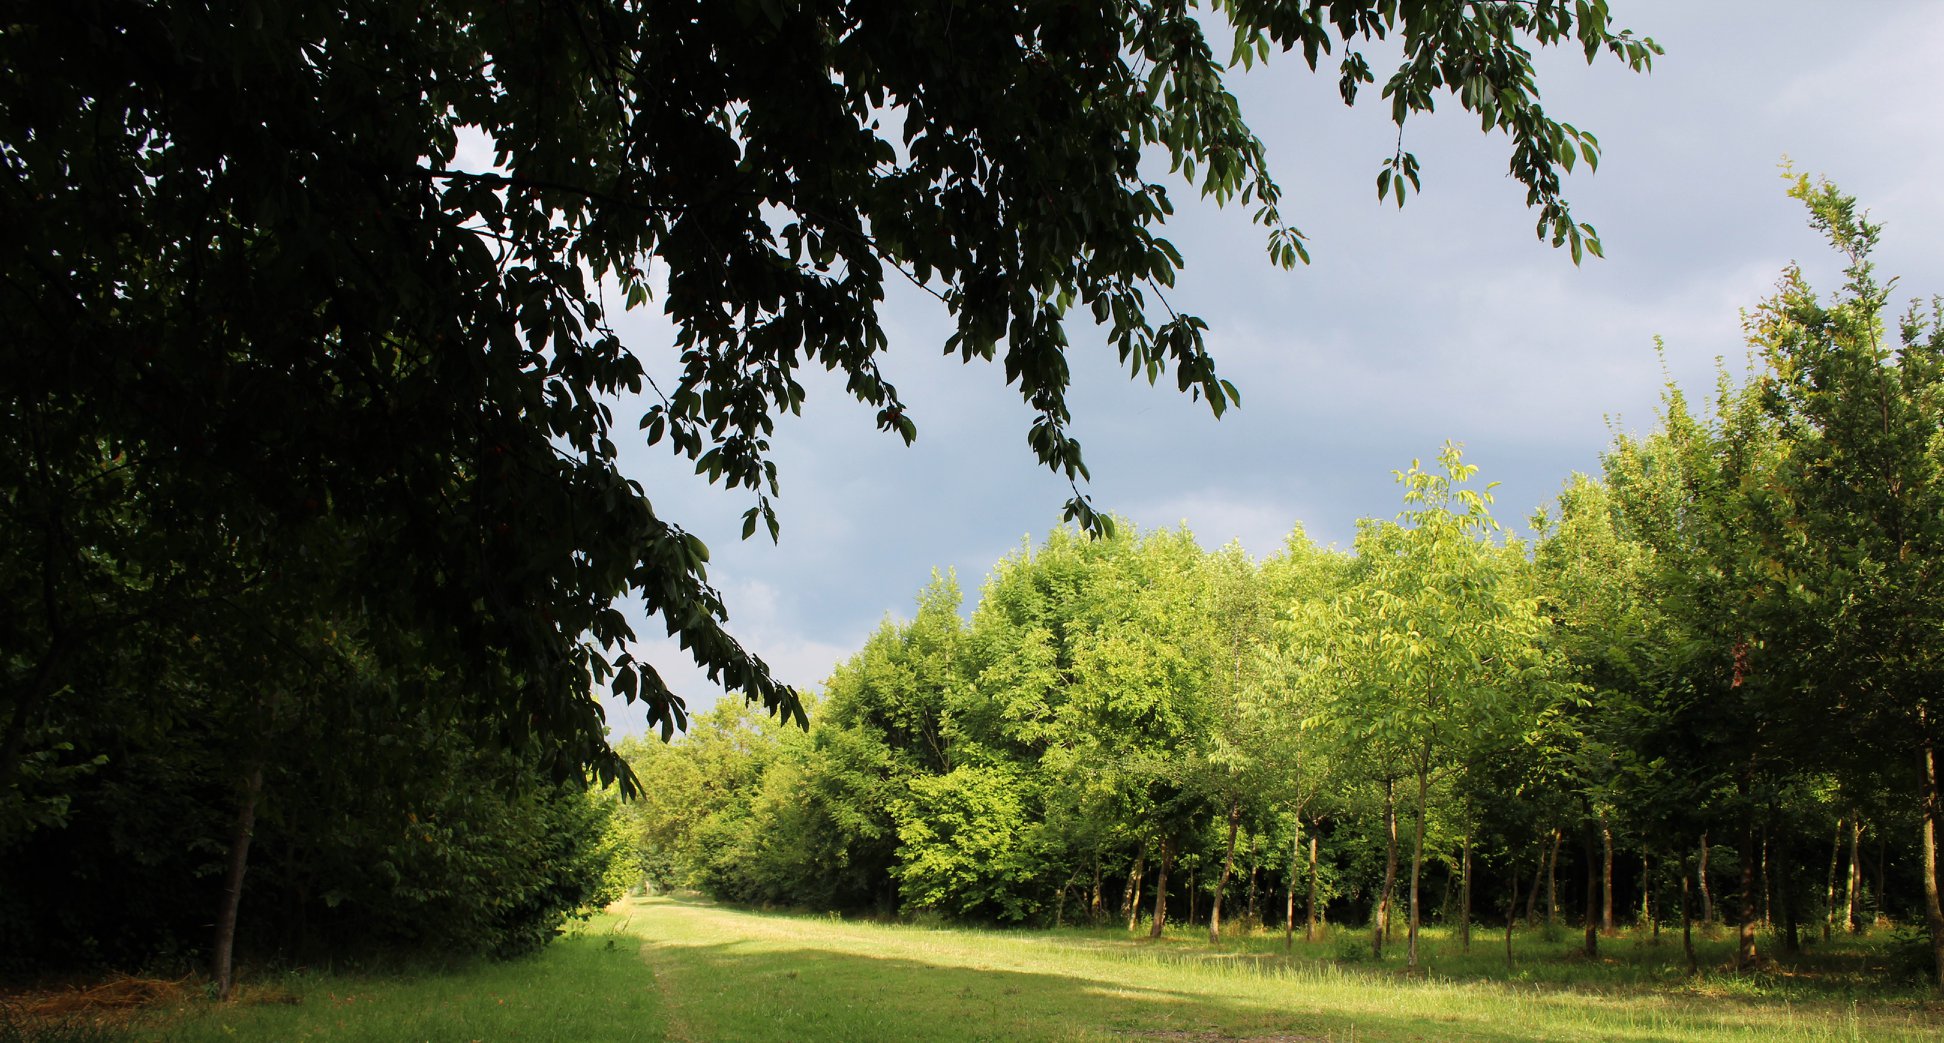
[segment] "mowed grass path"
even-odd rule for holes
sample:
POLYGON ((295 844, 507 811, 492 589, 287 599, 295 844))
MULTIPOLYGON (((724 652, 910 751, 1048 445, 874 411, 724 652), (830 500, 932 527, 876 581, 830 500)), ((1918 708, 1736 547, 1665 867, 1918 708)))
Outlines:
MULTIPOLYGON (((1775 1000, 1689 994, 1681 987, 1576 988, 1518 982, 1403 978, 1394 964, 1343 967, 1316 959, 1282 960, 1278 938, 1218 951, 1187 937, 1150 943, 1113 933, 964 931, 778 916, 663 900, 635 904, 628 911, 630 930, 648 939, 641 952, 660 982, 668 1039, 691 1041, 899 1040, 1261 1040, 1611 1040, 1618 1041, 1940 1039, 1942 1011, 1920 1003, 1775 1000)), ((1335 948, 1298 946, 1318 954, 1335 948)), ((1489 937, 1474 946, 1490 953, 1489 937)))
POLYGON ((1614 1041, 1944 1039, 1944 1008, 1916 997, 1846 1000, 1838 988, 1771 983, 1765 994, 1720 978, 1687 985, 1666 966, 1679 955, 1678 935, 1653 948, 1623 939, 1606 943, 1616 962, 1596 969, 1552 957, 1530 961, 1531 974, 1556 981, 1482 979, 1498 938, 1477 938, 1471 958, 1433 941, 1430 978, 1402 977, 1397 963, 1336 965, 1334 944, 1299 945, 1295 960, 1282 957, 1279 937, 1257 936, 1212 949, 1198 931, 1152 943, 1117 932, 953 930, 749 912, 696 901, 650 899, 625 902, 535 958, 456 972, 385 978, 316 977, 287 983, 296 1001, 187 1010, 161 1033, 170 1040, 643 1040, 704 1041, 1247 1040, 1276 1043, 1334 1040, 1610 1040, 1614 1041))

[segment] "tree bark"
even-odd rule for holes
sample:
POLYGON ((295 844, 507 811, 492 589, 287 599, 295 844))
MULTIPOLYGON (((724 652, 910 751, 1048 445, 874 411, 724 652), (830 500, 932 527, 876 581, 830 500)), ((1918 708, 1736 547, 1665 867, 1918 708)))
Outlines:
POLYGON ((1190 870, 1190 885, 1188 889, 1188 898, 1189 906, 1187 923, 1191 925, 1197 921, 1199 911, 1198 904, 1199 894, 1198 879, 1199 865, 1197 864, 1190 870))
POLYGON ((1136 860, 1130 870, 1127 886, 1124 892, 1123 905, 1127 923, 1127 930, 1131 933, 1137 925, 1141 889, 1145 874, 1145 860, 1149 844, 1148 839, 1143 839, 1139 848, 1136 860))
MULTIPOLYGON (((1944 992, 1944 903, 1940 899, 1937 852, 1939 819, 1941 815, 1936 754, 1933 741, 1926 734, 1921 751, 1921 867, 1926 915, 1932 943, 1936 987, 1944 992)), ((1926 723, 1920 711, 1920 727, 1926 723)))
POLYGON ((1758 853, 1756 811, 1750 804, 1744 812, 1746 818, 1742 836, 1740 881, 1742 892, 1742 909, 1738 927, 1737 962, 1738 971, 1754 970, 1758 963, 1757 936, 1756 932, 1759 913, 1759 897, 1756 880, 1758 853))
MULTIPOLYGON (((1508 970, 1513 967, 1513 942, 1514 926, 1517 915, 1519 884, 1518 864, 1515 857, 1511 863, 1512 874, 1506 910, 1505 935, 1505 951, 1508 970)), ((1537 890, 1535 881, 1534 892, 1537 890)))
POLYGON ((1714 923, 1714 913, 1708 875, 1710 845, 1708 832, 1701 833, 1699 864, 1695 878, 1701 901, 1701 921, 1705 929, 1714 923))
POLYGON ((1794 898, 1795 893, 1794 878, 1795 867, 1785 829, 1778 838, 1774 854, 1777 880, 1777 905, 1780 911, 1784 951, 1792 954, 1799 953, 1800 949, 1798 906, 1794 898))
POLYGON ((1876 884, 1873 894, 1875 904, 1873 922, 1878 926, 1882 926, 1886 904, 1885 887, 1885 866, 1887 846, 1887 839, 1883 830, 1879 828, 1878 833, 1879 846, 1878 857, 1875 864, 1876 874, 1876 884))
POLYGON ((1259 861, 1258 846, 1259 838, 1252 833, 1250 855, 1250 868, 1246 917, 1249 921, 1256 922, 1257 908, 1259 861))
POLYGON ((1641 879, 1642 897, 1640 916, 1641 923, 1650 928, 1653 943, 1658 945, 1659 925, 1653 914, 1651 899, 1652 894, 1651 853, 1643 847, 1642 856, 1642 875, 1641 879))
POLYGON ((1161 938, 1166 922, 1166 906, 1168 895, 1167 880, 1174 856, 1175 843, 1173 837, 1164 837, 1162 845, 1161 862, 1157 881, 1153 920, 1150 927, 1149 938, 1156 939, 1161 938))
POLYGON ((1839 818, 1834 830, 1826 879, 1825 900, 1825 914, 1822 932, 1823 942, 1831 941, 1834 927, 1836 904, 1835 897, 1836 875, 1844 822, 1839 818))
POLYGON ((1862 881, 1860 861, 1860 845, 1862 830, 1859 815, 1853 812, 1851 818, 1851 836, 1849 873, 1846 890, 1845 926, 1848 931, 1854 933, 1862 931, 1859 917, 1858 894, 1862 881))
POLYGON ((1613 838, 1607 812, 1602 808, 1599 819, 1603 846, 1602 905, 1601 931, 1611 937, 1615 930, 1613 907, 1613 869, 1614 861, 1613 838))
POLYGON ((1300 813, 1295 816, 1295 827, 1293 837, 1286 896, 1285 929, 1285 953, 1293 951, 1293 933, 1298 865, 1301 850, 1302 836, 1301 818, 1300 813))
POLYGON ((1103 892, 1102 869, 1099 851, 1096 850, 1094 859, 1092 888, 1089 909, 1090 920, 1097 925, 1103 915, 1103 892))
POLYGON ((1598 959, 1599 920, 1596 912, 1601 869, 1597 854, 1593 822, 1589 821, 1583 831, 1585 860, 1585 896, 1583 938, 1583 953, 1589 959, 1598 959))
POLYGON ((1423 847, 1426 819, 1426 804, 1428 796, 1428 766, 1421 765, 1417 775, 1417 804, 1414 823, 1414 843, 1410 885, 1407 949, 1407 966, 1415 969, 1419 964, 1418 942, 1421 923, 1420 902, 1420 881, 1423 858, 1423 847))
POLYGON ((1374 922, 1373 941, 1373 956, 1380 958, 1389 931, 1390 904, 1395 885, 1397 861, 1397 846, 1393 780, 1385 779, 1384 819, 1388 837, 1386 867, 1383 889, 1379 896, 1374 922))
POLYGON ((1306 909, 1306 942, 1314 942, 1318 921, 1317 895, 1318 891, 1318 838, 1312 831, 1309 844, 1309 866, 1308 895, 1306 909))
POLYGON ((263 766, 261 760, 253 765, 245 781, 231 833, 223 896, 213 945, 212 968, 218 1000, 229 1000, 233 988, 233 955, 235 934, 243 885, 253 833, 257 806, 262 792, 263 766))
MULTIPOLYGON (((1761 828, 1760 853, 1761 922, 1766 928, 1773 923, 1771 905, 1769 828, 1766 821, 1761 828)), ((1772 806, 1770 812, 1772 818, 1774 810, 1772 806)))
POLYGON ((1562 841, 1562 829, 1553 829, 1552 840, 1547 869, 1546 897, 1547 909, 1547 925, 1550 929, 1557 924, 1559 908, 1557 897, 1557 864, 1560 846, 1562 841))
POLYGON ((1527 898, 1524 920, 1528 929, 1537 923, 1537 903, 1540 892, 1539 879, 1545 868, 1548 846, 1548 838, 1543 838, 1539 841, 1535 862, 1535 874, 1527 898))
POLYGON ((1211 906, 1209 929, 1209 939, 1211 943, 1220 942, 1221 914, 1226 888, 1232 876, 1233 860, 1242 808, 1240 800, 1236 798, 1232 800, 1228 816, 1228 832, 1225 858, 1211 906))
POLYGON ((1692 918, 1690 892, 1690 870, 1684 861, 1681 877, 1681 897, 1680 901, 1684 950, 1688 975, 1692 976, 1698 973, 1698 963, 1694 949, 1692 933, 1692 918))
POLYGON ((1461 891, 1460 928, 1461 951, 1469 953, 1472 900, 1472 860, 1471 839, 1468 834, 1463 840, 1461 891))

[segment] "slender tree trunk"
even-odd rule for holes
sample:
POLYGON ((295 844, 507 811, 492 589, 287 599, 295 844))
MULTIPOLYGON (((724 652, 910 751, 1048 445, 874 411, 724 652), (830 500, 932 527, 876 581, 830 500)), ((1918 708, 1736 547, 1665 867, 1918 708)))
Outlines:
POLYGON ((1845 926, 1850 933, 1860 932, 1862 928, 1859 916, 1858 893, 1862 883, 1862 875, 1860 863, 1860 844, 1862 832, 1860 816, 1853 812, 1851 818, 1850 864, 1846 892, 1845 926))
POLYGON ((1460 925, 1461 950, 1469 954, 1471 928, 1472 892, 1472 856, 1471 839, 1468 835, 1463 838, 1460 925))
POLYGON ((1690 892, 1690 868, 1683 862, 1681 877, 1680 902, 1682 923, 1683 943, 1688 975, 1692 976, 1698 973, 1698 963, 1693 945, 1692 918, 1690 892))
POLYGON ((263 786, 263 763, 259 761, 251 767, 239 798, 236 818, 231 831, 223 897, 217 921, 213 948, 212 967, 218 999, 228 1000, 232 994, 234 941, 244 879, 247 869, 248 855, 253 837, 256 812, 263 786))
POLYGON ((1822 932, 1823 942, 1831 941, 1834 927, 1836 904, 1835 897, 1836 875, 1844 822, 1840 818, 1834 829, 1828 866, 1825 894, 1825 914, 1822 932))
MULTIPOLYGON (((1773 924, 1771 904, 1769 827, 1766 821, 1761 828, 1760 849, 1761 921, 1765 928, 1773 924)), ((1771 806, 1771 818, 1774 810, 1771 806)))
POLYGON ((1153 940, 1161 937, 1166 923, 1166 909, 1168 894, 1168 877, 1175 851, 1175 840, 1171 837, 1163 837, 1161 861, 1157 882, 1153 916, 1149 936, 1153 940))
POLYGON ((1700 840, 1700 849, 1699 864, 1695 877, 1701 901, 1701 921, 1705 929, 1712 926, 1714 922, 1714 913, 1709 882, 1709 857, 1710 849, 1709 832, 1703 831, 1700 840))
MULTIPOLYGON (((1515 857, 1511 863, 1512 874, 1506 910, 1505 933, 1505 951, 1508 970, 1513 967, 1513 943, 1514 925, 1517 918, 1519 886, 1518 864, 1515 857)), ((1537 891, 1536 882, 1533 891, 1537 891)))
POLYGON ((1317 904, 1318 884, 1318 837, 1312 832, 1309 843, 1309 856, 1308 895, 1306 907, 1306 942, 1314 942, 1319 912, 1317 904))
POLYGON ((1742 891, 1742 909, 1738 927, 1737 970, 1754 970, 1758 962, 1757 939, 1757 922, 1759 915, 1759 898, 1756 879, 1758 855, 1756 812, 1751 804, 1745 812, 1746 819, 1742 837, 1740 882, 1742 891))
MULTIPOLYGON (((1941 807, 1935 746, 1926 734, 1921 751, 1921 866, 1925 908, 1932 943, 1936 986, 1944 992, 1944 902, 1940 898, 1937 849, 1940 817, 1944 817, 1944 811, 1941 807)), ((1920 711, 1920 727, 1928 724, 1920 711)))
POLYGON ((1659 944, 1660 926, 1652 904, 1653 880, 1651 869, 1651 853, 1643 847, 1642 858, 1642 897, 1641 916, 1642 922, 1648 926, 1651 933, 1651 942, 1655 945, 1659 944))
POLYGON ((1600 813, 1600 825, 1603 847, 1602 906, 1601 931, 1610 936, 1615 932, 1615 926, 1613 908, 1613 876, 1614 854, 1612 833, 1609 819, 1606 811, 1602 809, 1600 813))
POLYGON ((1416 968, 1419 964, 1418 942, 1421 923, 1420 902, 1420 882, 1423 858, 1423 847, 1426 818, 1426 805, 1428 794, 1428 767, 1421 763, 1417 776, 1417 805, 1415 814, 1413 859, 1411 868, 1409 917, 1407 947, 1407 967, 1416 968))
POLYGON ((1397 859, 1396 827, 1393 780, 1385 779, 1384 821, 1388 837, 1385 878, 1383 888, 1379 896, 1374 922, 1373 941, 1373 956, 1381 958, 1389 927, 1391 898, 1395 887, 1397 859))
POLYGON ((1103 915, 1103 885, 1101 859, 1097 849, 1094 856, 1092 890, 1089 906, 1089 914, 1091 922, 1098 924, 1103 915))
POLYGON ((1301 813, 1295 816, 1295 828, 1292 840, 1291 860, 1289 866, 1286 900, 1285 927, 1285 953, 1293 951, 1293 931, 1296 903, 1295 899, 1298 869, 1302 840, 1301 813))
POLYGON ((1597 854, 1593 822, 1589 821, 1583 831, 1585 862, 1585 894, 1583 944, 1584 955, 1590 959, 1596 959, 1598 955, 1599 921, 1597 911, 1601 867, 1597 854))
POLYGON ((1193 925, 1198 919, 1199 909, 1198 905, 1199 893, 1198 879, 1199 871, 1199 864, 1190 869, 1190 885, 1188 889, 1188 897, 1189 907, 1187 919, 1187 923, 1193 925))
POLYGON ((1147 839, 1143 838, 1135 862, 1131 868, 1123 899, 1124 912, 1127 920, 1127 929, 1130 933, 1136 928, 1141 896, 1141 889, 1145 874, 1145 861, 1149 844, 1147 839))
POLYGON ((1547 909, 1547 924, 1550 929, 1557 924, 1559 908, 1557 897, 1557 866, 1559 851, 1562 839, 1562 831, 1554 828, 1547 868, 1546 897, 1547 909))
POLYGON ((1799 922, 1800 918, 1796 901, 1794 879, 1795 865, 1789 845, 1787 831, 1783 830, 1778 837, 1774 854, 1777 883, 1777 905, 1779 909, 1783 936, 1782 942, 1785 952, 1792 954, 1800 953, 1799 922))
POLYGON ((1212 943, 1220 941, 1222 906, 1227 885, 1231 879, 1237 835, 1242 808, 1239 798, 1232 800, 1228 818, 1228 834, 1225 858, 1211 906, 1209 929, 1209 938, 1212 943))
POLYGON ((1884 886, 1887 839, 1882 829, 1878 829, 1879 844, 1878 857, 1875 863, 1876 875, 1876 885, 1873 893, 1874 905, 1873 923, 1878 926, 1882 925, 1886 903, 1886 898, 1884 886))
MULTIPOLYGON (((1250 857, 1250 870, 1246 918, 1251 921, 1256 921, 1257 911, 1259 860, 1258 848, 1259 838, 1252 833, 1251 840, 1250 857)), ((1266 920, 1266 908, 1263 916, 1266 920)))
POLYGON ((1537 903, 1540 892, 1540 876, 1544 872, 1547 856, 1549 838, 1542 838, 1538 844, 1535 862, 1535 874, 1528 893, 1524 917, 1525 925, 1529 928, 1537 923, 1537 903))

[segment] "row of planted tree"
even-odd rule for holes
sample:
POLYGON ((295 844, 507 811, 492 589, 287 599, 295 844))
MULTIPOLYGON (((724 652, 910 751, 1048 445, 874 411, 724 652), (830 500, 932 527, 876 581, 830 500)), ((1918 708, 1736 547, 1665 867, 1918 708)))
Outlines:
POLYGON ((1411 963, 1423 921, 1578 917, 1589 949, 1618 921, 1735 924, 1739 966, 1757 962, 1757 926, 1772 923, 1783 949, 1884 918, 1917 926, 1944 969, 1944 916, 1938 905, 1936 744, 1944 629, 1944 330, 1935 307, 1885 322, 1891 294, 1868 263, 1877 232, 1835 188, 1801 179, 1792 191, 1847 262, 1844 287, 1825 302, 1794 268, 1747 320, 1752 362, 1746 380, 1723 379, 1703 408, 1672 386, 1653 433, 1615 438, 1599 477, 1573 476, 1524 542, 1505 534, 1457 447, 1398 474, 1405 505, 1395 521, 1363 521, 1350 552, 1316 547, 1299 529, 1267 560, 1200 548, 1187 531, 1119 532, 1095 541, 1063 530, 997 564, 967 620, 953 579, 935 578, 910 622, 889 622, 832 675, 806 735, 728 707, 672 745, 627 748, 648 795, 631 814, 653 877, 737 900, 933 913, 967 920, 1057 922, 1078 917, 1205 921, 1213 938, 1238 915, 1309 931, 1322 918, 1366 920, 1379 951, 1396 916, 1411 963))

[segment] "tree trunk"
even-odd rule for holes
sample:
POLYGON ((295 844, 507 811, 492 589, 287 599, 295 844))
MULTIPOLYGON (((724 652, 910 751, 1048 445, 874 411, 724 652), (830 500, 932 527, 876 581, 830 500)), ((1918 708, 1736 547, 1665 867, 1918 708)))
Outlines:
POLYGON ((1836 875, 1844 822, 1839 818, 1834 830, 1826 879, 1825 900, 1825 914, 1822 932, 1823 942, 1831 941, 1834 926, 1836 905, 1835 897, 1836 875))
POLYGON ((1800 952, 1799 927, 1799 915, 1795 895, 1794 877, 1795 867, 1788 841, 1788 833, 1784 829, 1778 838, 1774 854, 1777 880, 1777 906, 1780 912, 1784 951, 1793 954, 1800 952))
POLYGON ((1191 868, 1190 883, 1187 894, 1189 905, 1187 923, 1191 925, 1197 921, 1199 912, 1198 904, 1199 894, 1198 880, 1199 866, 1198 864, 1191 868))
POLYGON ((1091 921, 1097 925, 1103 915, 1103 888, 1101 858, 1097 849, 1094 856, 1092 888, 1089 906, 1089 916, 1091 921))
POLYGON ((1250 855, 1250 869, 1246 918, 1256 923, 1257 909, 1259 863, 1258 844, 1260 838, 1252 833, 1250 855))
POLYGON ((1759 915, 1759 897, 1756 880, 1758 851, 1756 812, 1751 804, 1745 812, 1746 819, 1742 836, 1740 881, 1742 892, 1742 906, 1740 918, 1736 961, 1738 971, 1753 971, 1758 963, 1757 939, 1757 923, 1759 915))
POLYGON ((263 782, 263 765, 260 761, 253 765, 243 787, 230 837, 228 862, 213 947, 212 968, 218 999, 226 1001, 230 998, 233 986, 233 949, 240 902, 250 846, 253 838, 255 817, 263 782))
POLYGON ((1700 895, 1702 912, 1701 921, 1705 929, 1714 923, 1714 913, 1708 875, 1710 845, 1708 832, 1701 833, 1699 865, 1695 875, 1696 884, 1700 895))
POLYGON ((1552 843, 1547 868, 1546 900, 1547 906, 1547 924, 1550 929, 1557 924, 1559 908, 1557 897, 1557 864, 1560 846, 1562 841, 1562 830, 1554 829, 1552 833, 1552 843))
MULTIPOLYGON (((1770 873, 1770 851, 1768 822, 1764 822, 1761 828, 1760 855, 1761 921, 1764 927, 1772 925, 1770 873)), ((1770 817, 1774 817, 1774 809, 1771 805, 1770 817)))
POLYGON ((1417 775, 1417 805, 1415 813, 1413 859, 1411 871, 1407 947, 1407 966, 1414 969, 1419 965, 1418 941, 1421 923, 1420 902, 1420 885, 1428 792, 1428 766, 1421 765, 1417 775))
POLYGON ((1855 933, 1862 931, 1858 912, 1858 894, 1862 881, 1860 861, 1860 845, 1862 830, 1859 816, 1853 812, 1851 818, 1851 833, 1850 862, 1846 893, 1845 925, 1848 932, 1855 933))
MULTIPOLYGON (((1944 812, 1940 807, 1940 799, 1935 748, 1931 739, 1925 735, 1921 752, 1921 867, 1925 906, 1933 953, 1936 987, 1944 992, 1944 903, 1940 899, 1937 852, 1939 819, 1944 812)), ((1926 723, 1920 713, 1920 727, 1926 723)))
MULTIPOLYGON (((1517 915, 1519 884, 1518 862, 1513 858, 1511 865, 1512 875, 1506 910, 1505 935, 1505 951, 1508 970, 1513 967, 1513 942, 1514 926, 1517 915)), ((1533 891, 1537 891, 1536 882, 1533 891)))
POLYGON ((1603 845, 1602 907, 1601 928, 1602 932, 1610 936, 1615 932, 1613 908, 1613 873, 1614 855, 1612 834, 1607 812, 1602 808, 1599 819, 1603 845))
POLYGON ((1295 818, 1295 827, 1293 836, 1286 897, 1285 928, 1285 953, 1293 951, 1293 932, 1298 865, 1301 850, 1302 836, 1300 812, 1295 818))
POLYGON ((1876 885, 1873 893, 1874 905, 1873 922, 1879 927, 1883 923, 1886 898, 1884 885, 1887 839, 1883 830, 1879 829, 1878 833, 1879 845, 1878 857, 1875 864, 1876 874, 1876 885))
POLYGON ((1681 878, 1681 897, 1680 901, 1683 937, 1683 943, 1688 975, 1692 976, 1698 973, 1698 963, 1693 945, 1690 888, 1690 868, 1683 862, 1681 878))
POLYGON ((1175 843, 1172 837, 1165 837, 1162 844, 1161 861, 1157 883, 1153 919, 1150 927, 1149 938, 1154 939, 1161 938, 1166 922, 1166 907, 1168 895, 1168 875, 1171 868, 1174 855, 1175 843))
POLYGON ((1209 939, 1211 943, 1219 942, 1222 907, 1226 888, 1232 876, 1233 860, 1242 808, 1239 798, 1232 801, 1228 817, 1228 832, 1226 854, 1211 907, 1209 927, 1209 939))
POLYGON ((1317 895, 1318 891, 1318 837, 1312 832, 1309 844, 1309 866, 1308 895, 1306 909, 1306 942, 1313 942, 1318 921, 1317 895))
POLYGON ((1463 840, 1461 891, 1460 928, 1461 951, 1469 953, 1472 900, 1472 862, 1471 839, 1468 834, 1463 840))
POLYGON ((1589 821, 1583 831, 1585 860, 1585 896, 1583 938, 1583 953, 1589 959, 1598 959, 1599 920, 1596 910, 1599 897, 1598 892, 1601 868, 1597 854, 1593 823, 1589 821))
POLYGON ((1127 930, 1131 933, 1137 925, 1141 889, 1145 874, 1145 860, 1149 844, 1148 840, 1143 839, 1139 848, 1136 860, 1131 868, 1126 889, 1123 896, 1123 904, 1127 925, 1127 930))
POLYGON ((1538 843, 1535 862, 1535 874, 1527 898, 1525 913, 1525 925, 1529 928, 1537 923, 1537 904, 1540 891, 1540 875, 1544 872, 1547 856, 1548 838, 1542 838, 1538 843))
POLYGON ((1651 901, 1652 892, 1651 853, 1643 847, 1642 856, 1642 875, 1641 880, 1642 898, 1640 922, 1650 928, 1653 943, 1658 944, 1658 923, 1654 916, 1651 901))
POLYGON ((1385 779, 1384 821, 1388 837, 1386 867, 1383 889, 1378 898, 1373 935, 1373 955, 1380 959, 1389 930, 1390 902, 1395 886, 1397 859, 1397 846, 1393 780, 1385 779))

